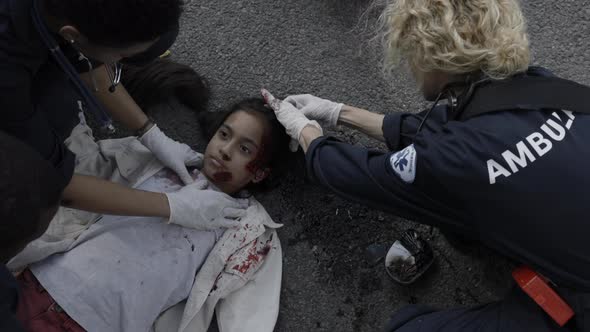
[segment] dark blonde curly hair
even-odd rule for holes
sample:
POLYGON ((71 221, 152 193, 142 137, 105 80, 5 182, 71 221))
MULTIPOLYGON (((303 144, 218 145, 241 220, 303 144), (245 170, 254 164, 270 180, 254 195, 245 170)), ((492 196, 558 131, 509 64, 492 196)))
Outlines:
POLYGON ((526 70, 530 61, 530 53, 525 21, 518 0, 388 0, 385 9, 380 17, 381 38, 385 52, 384 66, 387 72, 397 66, 402 59, 407 60, 411 68, 425 72, 440 71, 452 74, 463 74, 480 71, 492 78, 502 79, 526 70))

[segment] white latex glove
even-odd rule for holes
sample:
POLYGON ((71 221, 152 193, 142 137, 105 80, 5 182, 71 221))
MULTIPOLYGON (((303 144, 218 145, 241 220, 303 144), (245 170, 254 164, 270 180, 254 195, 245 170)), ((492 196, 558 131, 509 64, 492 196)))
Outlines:
POLYGON ((210 189, 206 190, 209 184, 203 176, 199 176, 195 182, 184 187, 176 192, 170 193, 166 193, 170 208, 170 216, 169 223, 175 224, 185 227, 200 230, 211 230, 221 228, 240 228, 240 223, 239 218, 244 217, 248 206, 248 201, 245 199, 235 199, 224 193, 210 189))
POLYGON ((173 170, 180 178, 184 184, 189 184, 194 182, 186 167, 187 166, 202 166, 203 155, 194 151, 187 145, 173 140, 168 137, 155 125, 142 136, 138 140, 145 146, 167 167, 173 170))
POLYGON ((266 102, 274 111, 279 122, 286 128, 286 132, 292 139, 290 146, 291 151, 296 152, 299 146, 299 139, 302 131, 306 126, 311 125, 317 127, 321 131, 322 129, 320 125, 315 121, 310 120, 293 105, 287 102, 277 99, 265 89, 262 89, 261 92, 266 102))
POLYGON ((312 120, 316 120, 323 126, 329 128, 333 128, 337 126, 338 121, 343 105, 342 103, 337 103, 308 94, 302 95, 295 95, 287 97, 284 101, 292 104, 304 114, 308 118, 312 120))

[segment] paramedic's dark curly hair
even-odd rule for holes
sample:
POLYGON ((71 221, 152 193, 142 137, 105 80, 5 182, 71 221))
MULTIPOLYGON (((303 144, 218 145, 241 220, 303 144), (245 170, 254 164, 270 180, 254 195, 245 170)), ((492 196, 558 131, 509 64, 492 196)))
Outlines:
POLYGON ((120 47, 142 42, 148 42, 153 40, 165 33, 178 28, 179 19, 183 9, 183 0, 43 0, 43 3, 49 14, 74 26, 92 42, 103 46, 120 47))
POLYGON ((286 133, 285 129, 277 119, 273 110, 266 106, 263 98, 248 98, 237 102, 226 110, 214 112, 203 112, 199 114, 199 122, 202 132, 206 136, 207 140, 211 140, 219 128, 230 115, 239 111, 260 114, 265 118, 270 129, 269 135, 266 139, 268 146, 266 150, 264 160, 267 160, 265 164, 260 166, 271 168, 270 175, 262 181, 256 184, 252 183, 246 188, 254 193, 266 191, 272 189, 278 185, 288 169, 295 156, 289 149, 290 138, 286 133))
POLYGON ((3 263, 19 252, 28 243, 44 233, 59 203, 63 188, 59 180, 61 176, 53 166, 34 150, 24 143, 9 135, 0 132, 0 258, 3 263))

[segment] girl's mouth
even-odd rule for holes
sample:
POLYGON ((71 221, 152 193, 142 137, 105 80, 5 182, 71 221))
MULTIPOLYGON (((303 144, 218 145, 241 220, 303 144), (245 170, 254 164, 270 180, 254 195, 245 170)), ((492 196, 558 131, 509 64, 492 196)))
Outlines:
POLYGON ((211 157, 211 162, 214 167, 218 169, 225 169, 225 165, 218 159, 214 157, 211 157))

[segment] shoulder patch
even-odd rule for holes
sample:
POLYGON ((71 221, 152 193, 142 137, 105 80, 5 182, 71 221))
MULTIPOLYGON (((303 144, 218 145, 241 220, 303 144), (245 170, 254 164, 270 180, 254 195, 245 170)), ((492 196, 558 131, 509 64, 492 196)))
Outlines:
POLYGON ((415 178, 416 168, 416 151, 413 144, 404 149, 393 154, 390 158, 390 162, 392 167, 395 172, 404 182, 409 183, 413 183, 415 178))

